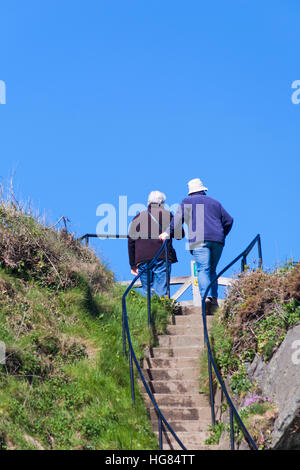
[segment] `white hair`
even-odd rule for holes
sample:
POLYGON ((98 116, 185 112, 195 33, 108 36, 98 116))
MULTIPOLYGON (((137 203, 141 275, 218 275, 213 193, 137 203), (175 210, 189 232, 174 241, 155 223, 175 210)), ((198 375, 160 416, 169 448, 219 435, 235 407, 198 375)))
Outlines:
POLYGON ((159 191, 153 191, 149 194, 148 199, 148 206, 151 204, 162 204, 164 203, 166 199, 166 195, 163 193, 159 191))

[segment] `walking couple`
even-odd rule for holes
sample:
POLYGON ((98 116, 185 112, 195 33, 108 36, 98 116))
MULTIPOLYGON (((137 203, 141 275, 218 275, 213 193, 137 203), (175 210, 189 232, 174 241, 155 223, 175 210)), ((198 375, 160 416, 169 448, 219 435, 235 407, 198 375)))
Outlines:
MULTIPOLYGON (((172 239, 184 239, 183 223, 188 227, 189 248, 197 267, 199 289, 202 299, 211 281, 216 277, 216 268, 220 259, 226 238, 232 227, 233 219, 217 200, 207 196, 208 189, 203 185, 200 179, 196 178, 188 182, 188 196, 183 199, 174 216, 164 206, 166 195, 159 191, 152 191, 148 198, 147 210, 140 213, 133 219, 129 229, 128 245, 129 259, 132 274, 136 275, 142 269, 141 282, 144 293, 146 293, 148 284, 147 265, 154 257, 161 247, 162 243, 167 240, 167 252, 168 264, 166 260, 166 254, 164 250, 149 271, 149 279, 151 291, 161 297, 167 295, 167 280, 171 273, 171 265, 177 261, 177 256, 172 244, 172 239)), ((210 288, 206 301, 206 314, 212 314, 218 306, 218 285, 216 281, 210 288)))

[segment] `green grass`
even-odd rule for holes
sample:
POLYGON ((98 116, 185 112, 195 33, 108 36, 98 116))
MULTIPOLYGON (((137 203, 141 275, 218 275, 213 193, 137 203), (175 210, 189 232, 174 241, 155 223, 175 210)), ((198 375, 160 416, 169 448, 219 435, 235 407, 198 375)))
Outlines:
MULTIPOLYGON (((32 449, 36 448, 53 449, 157 449, 157 443, 137 385, 135 389, 136 395, 136 405, 133 409, 131 398, 128 359, 122 356, 122 316, 121 305, 122 289, 113 286, 107 293, 92 294, 88 283, 83 280, 78 287, 62 291, 54 292, 33 282, 26 283, 3 271, 0 275, 2 289, 7 290, 0 298, 0 337, 7 345, 8 358, 6 366, 0 366, 0 449, 32 449)), ((147 326, 147 308, 145 299, 135 292, 128 297, 128 314, 133 344, 138 358, 142 357, 145 344, 156 341, 147 326)), ((158 333, 164 332, 172 309, 167 302, 153 299, 153 319, 158 333)))

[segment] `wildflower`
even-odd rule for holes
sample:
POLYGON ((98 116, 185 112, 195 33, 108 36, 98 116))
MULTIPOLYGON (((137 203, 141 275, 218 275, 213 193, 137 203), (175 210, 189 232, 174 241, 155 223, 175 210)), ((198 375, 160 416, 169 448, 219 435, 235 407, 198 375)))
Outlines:
POLYGON ((246 407, 254 403, 262 401, 263 402, 269 402, 270 400, 270 398, 268 397, 264 397, 257 395, 254 396, 245 400, 244 405, 244 407, 246 407))

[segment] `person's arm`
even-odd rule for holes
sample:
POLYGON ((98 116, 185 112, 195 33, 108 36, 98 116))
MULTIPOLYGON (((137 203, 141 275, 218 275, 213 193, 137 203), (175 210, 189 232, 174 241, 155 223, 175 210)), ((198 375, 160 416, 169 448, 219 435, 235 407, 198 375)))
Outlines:
POLYGON ((135 264, 135 240, 128 238, 128 249, 129 259, 129 263, 131 267, 131 275, 132 273, 135 277, 138 273, 138 269, 136 265, 135 264))
POLYGON ((159 238, 164 241, 168 238, 171 238, 180 239, 184 238, 184 231, 182 227, 182 226, 184 222, 184 210, 183 203, 181 203, 181 204, 178 208, 174 216, 171 220, 170 225, 160 236, 159 238), (180 235, 178 236, 179 232, 180 230, 180 235))
POLYGON ((137 275, 137 268, 135 262, 135 240, 129 237, 128 240, 128 247, 129 263, 131 267, 131 271, 133 275, 136 272, 137 275))
POLYGON ((172 214, 171 216, 170 231, 170 237, 179 240, 183 239, 185 236, 185 232, 183 227, 184 221, 184 215, 182 205, 173 216, 172 214))
POLYGON ((137 233, 136 233, 138 221, 140 214, 137 214, 132 221, 129 228, 128 237, 128 247, 129 263, 131 267, 131 272, 135 277, 138 273, 138 269, 136 265, 135 256, 135 245, 137 233))
POLYGON ((231 230, 233 223, 233 219, 225 209, 221 206, 221 221, 224 231, 225 238, 228 235, 231 230))

